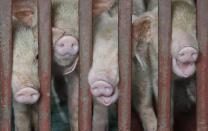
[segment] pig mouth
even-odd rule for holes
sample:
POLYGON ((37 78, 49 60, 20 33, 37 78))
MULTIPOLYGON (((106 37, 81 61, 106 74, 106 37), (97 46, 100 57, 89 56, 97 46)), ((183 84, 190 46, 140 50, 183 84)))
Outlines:
POLYGON ((77 54, 72 55, 70 54, 65 53, 65 54, 60 53, 57 51, 55 51, 55 55, 59 58, 64 59, 69 59, 77 55, 77 54))
POLYGON ((194 74, 195 70, 196 70, 195 61, 190 61, 182 62, 176 59, 177 58, 172 58, 172 68, 175 74, 181 77, 187 78, 188 77, 194 74))
POLYGON ((105 106, 109 106, 115 102, 116 102, 116 101, 118 97, 119 92, 118 94, 118 88, 115 88, 115 89, 114 93, 110 96, 102 96, 96 97, 96 100, 105 106))

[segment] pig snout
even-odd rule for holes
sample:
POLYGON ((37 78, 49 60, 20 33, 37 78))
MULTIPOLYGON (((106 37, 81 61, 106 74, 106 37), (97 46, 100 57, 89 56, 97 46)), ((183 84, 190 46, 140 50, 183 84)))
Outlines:
POLYGON ((90 89, 91 89, 92 96, 93 95, 98 97, 101 96, 106 96, 107 97, 112 95, 113 91, 113 87, 111 86, 112 85, 104 81, 100 80, 101 81, 97 81, 92 84, 90 89))
POLYGON ((90 73, 89 78, 90 90, 92 94, 98 102, 106 106, 108 106, 115 102, 117 100, 119 92, 118 94, 118 90, 117 85, 118 84, 117 80, 113 80, 117 78, 112 78, 107 74, 104 72, 97 72, 94 74, 95 73, 90 73))
POLYGON ((102 96, 96 97, 96 100, 100 103, 106 106, 108 106, 114 103, 118 98, 119 94, 118 87, 115 87, 113 94, 110 96, 102 96))
POLYGON ((188 62, 195 62, 197 60, 198 56, 198 51, 191 47, 187 47, 183 48, 183 49, 179 51, 178 56, 178 60, 185 63, 188 62))
POLYGON ((77 54, 77 53, 79 49, 78 41, 74 37, 70 36, 66 35, 68 36, 64 36, 57 41, 55 45, 55 49, 56 53, 64 57, 67 57, 77 54))
POLYGON ((34 104, 39 99, 40 95, 38 91, 32 88, 24 88, 20 90, 15 94, 14 98, 15 96, 15 100, 19 103, 26 104, 34 104))
POLYGON ((193 75, 196 69, 195 64, 196 60, 197 62, 198 55, 198 51, 195 49, 191 47, 185 47, 179 51, 175 58, 174 57, 172 61, 173 65, 172 68, 176 75, 177 75, 181 77, 185 77, 186 78, 192 75, 192 73, 193 75))

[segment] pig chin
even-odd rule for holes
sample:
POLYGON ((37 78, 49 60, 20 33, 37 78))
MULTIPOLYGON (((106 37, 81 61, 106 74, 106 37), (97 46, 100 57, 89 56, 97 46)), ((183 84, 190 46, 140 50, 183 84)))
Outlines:
POLYGON ((185 78, 189 77, 194 74, 196 69, 195 62, 182 62, 176 59, 177 58, 172 58, 172 67, 173 71, 177 76, 185 78))
POLYGON ((97 101, 105 106, 109 106, 117 101, 119 92, 117 87, 116 89, 115 87, 115 89, 114 93, 110 96, 103 96, 95 97, 97 101))
POLYGON ((66 66, 71 65, 76 58, 78 56, 74 55, 76 56, 62 56, 56 53, 54 55, 55 62, 60 65, 62 66, 66 66))

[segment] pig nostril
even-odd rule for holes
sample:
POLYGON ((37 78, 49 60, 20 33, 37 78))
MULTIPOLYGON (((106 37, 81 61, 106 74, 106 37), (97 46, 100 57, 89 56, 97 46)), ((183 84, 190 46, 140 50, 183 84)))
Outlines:
POLYGON ((34 99, 38 99, 39 97, 40 96, 36 93, 34 94, 33 94, 30 96, 34 99))
POLYGON ((186 54, 183 53, 180 53, 179 56, 182 57, 186 54))
POLYGON ((93 92, 97 94, 99 90, 98 89, 96 86, 94 89, 93 87, 93 92))
POLYGON ((108 83, 104 81, 97 81, 91 85, 91 91, 92 95, 97 96, 103 96, 101 95, 107 96, 111 95, 113 90, 111 85, 108 83))
POLYGON ((105 96, 110 96, 114 93, 113 92, 112 88, 106 87, 105 88, 105 94, 104 92, 105 96))
POLYGON ((73 49, 77 49, 77 44, 76 43, 72 43, 72 47, 73 49))
POLYGON ((20 97, 25 95, 21 94, 17 94, 17 96, 18 96, 20 97))
POLYGON ((58 46, 63 47, 64 47, 64 43, 62 43, 58 46))
POLYGON ((113 91, 111 87, 105 87, 105 91, 107 95, 108 93, 109 95, 113 93, 113 91))
POLYGON ((78 50, 78 44, 77 43, 73 43, 72 46, 72 48, 74 52, 74 54, 76 54, 78 50))
POLYGON ((31 104, 35 103, 39 98, 40 95, 38 91, 32 88, 24 88, 22 89, 15 94, 15 99, 18 103, 31 104))
POLYGON ((19 94, 18 96, 21 100, 22 98, 23 100, 24 96, 23 94, 19 94))
POLYGON ((97 96, 99 96, 100 95, 99 88, 95 86, 96 87, 92 87, 90 88, 91 90, 92 95, 97 96))
POLYGON ((110 89, 106 87, 105 89, 107 93, 110 93, 112 91, 110 89))
POLYGON ((197 53, 193 53, 192 56, 195 60, 197 59, 198 55, 197 53))
POLYGON ((21 99, 25 97, 25 95, 23 94, 17 94, 17 97, 21 98, 21 99))

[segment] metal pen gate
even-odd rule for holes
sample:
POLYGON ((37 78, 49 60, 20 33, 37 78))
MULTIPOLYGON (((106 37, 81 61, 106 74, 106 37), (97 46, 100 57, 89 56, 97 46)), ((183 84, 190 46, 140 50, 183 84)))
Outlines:
MULTIPOLYGON (((120 78, 120 82, 119 86, 120 90, 119 107, 118 106, 119 117, 118 121, 119 131, 130 131, 131 115, 131 45, 131 24, 132 0, 119 0, 119 58, 120 78)), ((159 94, 158 117, 158 131, 170 131, 170 91, 171 69, 170 62, 171 64, 170 53, 171 31, 171 0, 159 0, 159 60, 160 58, 159 67, 159 94)), ((11 80, 12 58, 12 0, 1 0, 0 3, 0 98, 0 131, 11 131, 11 80)), ((80 34, 79 38, 80 46, 80 84, 79 107, 79 131, 91 131, 91 106, 92 102, 88 84, 87 78, 89 69, 90 69, 92 58, 92 0, 79 0, 79 28, 80 34)), ((41 87, 41 98, 39 104, 39 131, 51 131, 50 116, 50 89, 51 67, 51 0, 38 0, 38 14, 39 22, 38 26, 39 30, 39 71, 41 87)), ((197 0, 197 35, 200 51, 200 59, 197 67, 197 131, 208 131, 208 12, 208 0, 197 0)))

